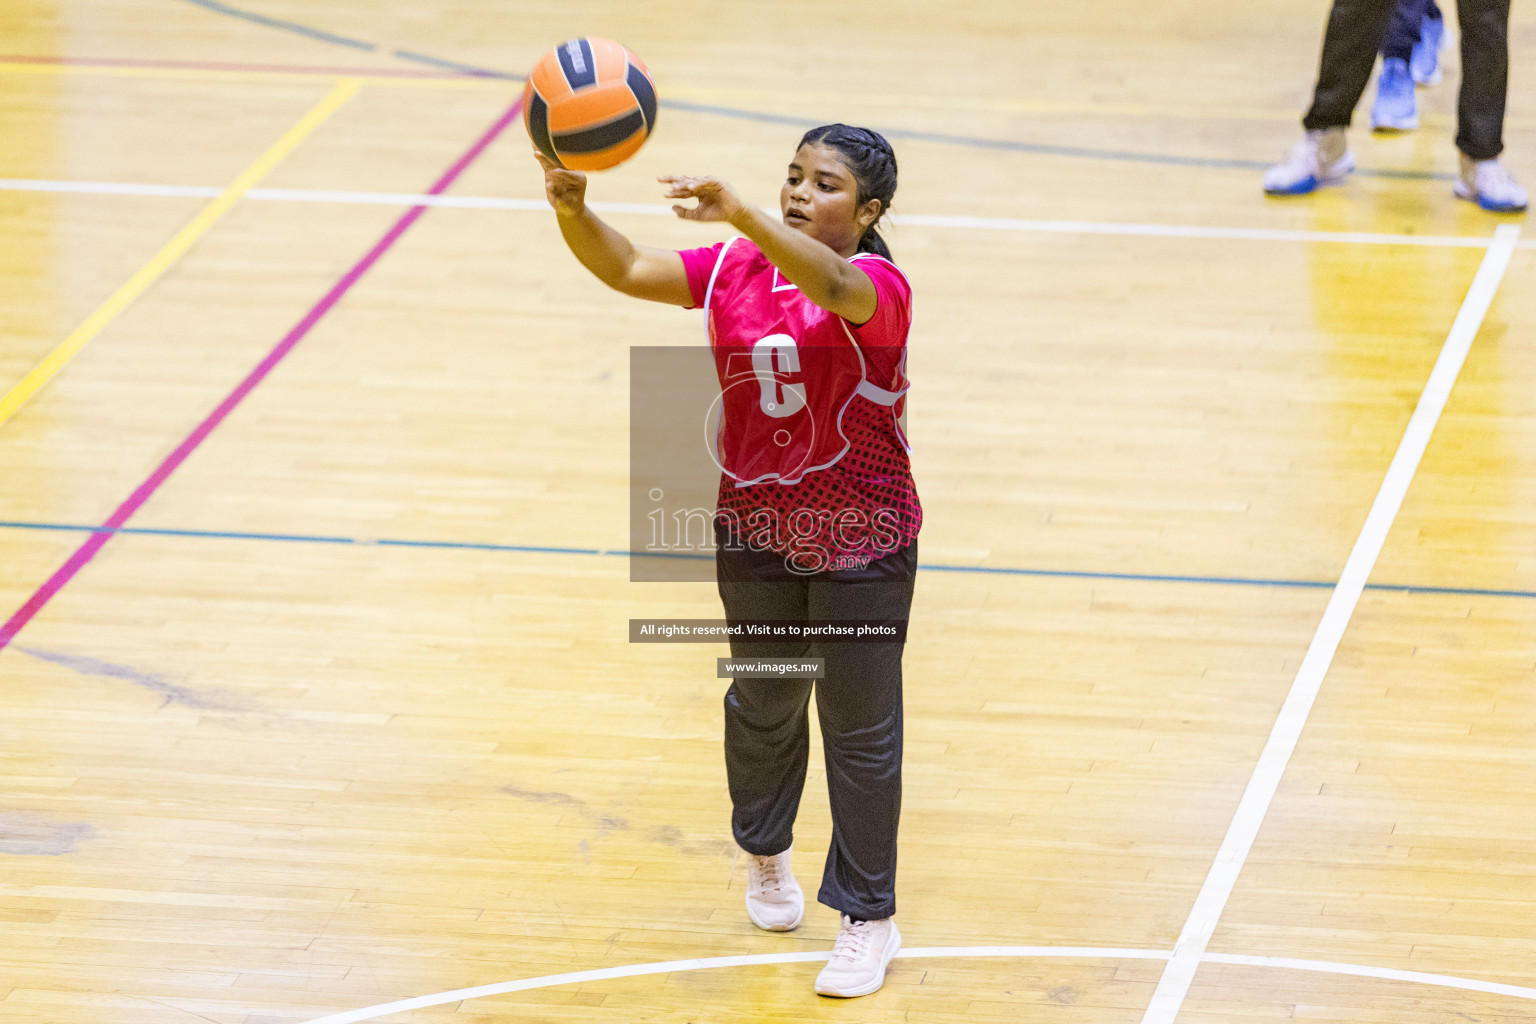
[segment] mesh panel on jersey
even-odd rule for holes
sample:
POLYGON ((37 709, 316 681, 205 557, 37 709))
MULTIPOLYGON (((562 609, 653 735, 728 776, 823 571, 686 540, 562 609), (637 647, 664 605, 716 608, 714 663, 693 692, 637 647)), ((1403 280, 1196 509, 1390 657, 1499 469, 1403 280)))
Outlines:
POLYGON ((915 540, 922 522, 922 510, 911 473, 909 456, 899 441, 890 409, 856 397, 843 416, 843 430, 852 447, 833 467, 807 474, 799 483, 785 486, 773 482, 737 488, 728 477, 722 477, 718 507, 732 513, 747 538, 754 535, 749 517, 760 510, 772 510, 779 522, 777 542, 769 547, 787 558, 814 546, 826 552, 834 559, 857 561, 876 559, 915 540), (894 529, 899 538, 893 546, 884 546, 889 537, 868 529, 860 544, 845 545, 834 526, 836 514, 845 509, 859 510, 871 522, 877 510, 890 509, 895 513, 894 529), (788 517, 798 509, 827 510, 834 518, 821 520, 821 528, 812 537, 795 540, 788 530, 788 517))

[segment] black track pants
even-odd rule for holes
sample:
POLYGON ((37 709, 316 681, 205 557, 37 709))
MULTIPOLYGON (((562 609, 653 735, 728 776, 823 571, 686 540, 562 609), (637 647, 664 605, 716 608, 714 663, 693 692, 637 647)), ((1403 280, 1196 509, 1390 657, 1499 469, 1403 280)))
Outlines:
MULTIPOLYGON (((732 640, 732 657, 824 657, 825 677, 814 684, 826 765, 833 830, 818 901, 854 917, 881 919, 895 914, 896 846, 901 797, 902 724, 902 643, 829 643, 817 640, 785 642, 732 640)), ((772 856, 789 848, 809 760, 808 703, 814 686, 811 679, 734 679, 725 696, 725 758, 733 806, 732 827, 737 843, 749 853, 772 856)), ((782 556, 766 552, 718 550, 716 571, 727 620, 907 620, 911 603, 917 558, 916 542, 860 569, 799 576, 786 570, 782 556)))
MULTIPOLYGON (((1503 151, 1502 133, 1507 89, 1509 0, 1458 0, 1461 43, 1462 79, 1459 92, 1457 147, 1474 160, 1494 159, 1503 151)), ((1313 105, 1302 122, 1308 130, 1348 126, 1354 109, 1370 78, 1377 50, 1383 43, 1394 0, 1335 0, 1327 25, 1313 105)))

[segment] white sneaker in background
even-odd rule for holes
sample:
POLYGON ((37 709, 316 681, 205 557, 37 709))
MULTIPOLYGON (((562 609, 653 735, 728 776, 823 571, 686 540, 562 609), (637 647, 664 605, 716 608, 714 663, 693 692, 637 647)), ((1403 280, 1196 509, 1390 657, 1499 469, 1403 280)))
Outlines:
POLYGON ((816 979, 815 990, 818 994, 839 997, 856 997, 873 993, 883 985, 887 967, 901 947, 901 937, 892 918, 875 921, 853 921, 843 914, 841 928, 831 958, 816 979))
POLYGON ((1453 186, 1453 193, 1460 198, 1475 201, 1482 208, 1491 212, 1510 213, 1525 211, 1528 203, 1527 190, 1516 182, 1497 159, 1477 161, 1461 153, 1461 174, 1453 186))
POLYGON ((745 903, 749 917, 756 926, 765 930, 778 932, 794 930, 802 920, 805 906, 804 895, 791 870, 791 849, 774 856, 760 856, 748 854, 748 882, 745 903))
POLYGON ((1449 41, 1442 17, 1422 17, 1420 40, 1413 46, 1409 63, 1411 75, 1418 85, 1437 85, 1443 79, 1439 64, 1439 54, 1449 41))
POLYGON ((1340 128, 1307 131, 1303 139, 1292 148, 1285 160, 1269 169, 1263 180, 1264 192, 1273 195, 1297 195, 1309 193, 1321 186, 1341 180, 1355 168, 1355 161, 1347 146, 1344 129, 1340 128))
POLYGON ((1373 131, 1409 131, 1417 129, 1419 125, 1415 86, 1406 61, 1395 58, 1384 58, 1377 83, 1377 94, 1371 110, 1371 120, 1373 131))

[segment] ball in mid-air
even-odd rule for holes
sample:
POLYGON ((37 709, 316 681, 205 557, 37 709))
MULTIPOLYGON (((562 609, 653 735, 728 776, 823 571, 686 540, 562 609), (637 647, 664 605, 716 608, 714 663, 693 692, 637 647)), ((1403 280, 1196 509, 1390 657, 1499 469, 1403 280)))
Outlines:
POLYGON ((569 39, 541 58, 530 74, 523 95, 524 123, 534 144, 547 158, 567 169, 585 171, 610 168, 634 155, 655 127, 658 94, 643 62, 619 43, 598 37, 569 39))

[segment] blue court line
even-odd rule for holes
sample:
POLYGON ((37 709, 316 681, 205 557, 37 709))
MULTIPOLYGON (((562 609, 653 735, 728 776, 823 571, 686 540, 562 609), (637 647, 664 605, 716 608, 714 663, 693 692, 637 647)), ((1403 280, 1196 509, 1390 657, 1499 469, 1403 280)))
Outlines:
POLYGON ((399 49, 393 49, 392 55, 400 59, 429 65, 477 77, 485 77, 518 81, 526 81, 526 76, 483 68, 416 52, 399 49))
POLYGON ((220 539, 261 540, 284 542, 340 545, 479 550, 509 552, 599 555, 614 553, 598 549, 485 543, 361 538, 331 535, 283 534, 231 531, 214 531, 164 528, 128 527, 105 529, 97 526, 16 521, 0 521, 0 528, 51 531, 220 539))
MULTIPOLYGON (((1224 158, 1210 158, 1038 143, 916 130, 878 128, 887 138, 929 142, 979 149, 1120 162, 1150 163, 1171 166, 1264 171, 1271 165, 1267 162, 1224 158)), ((809 130, 827 120, 661 98, 659 104, 662 108, 764 123, 785 124, 809 130)), ((370 50, 379 49, 376 45, 235 8, 215 0, 185 0, 217 13, 227 14, 270 27, 297 32, 315 39, 370 50)), ((392 49, 391 54, 400 59, 421 63, 473 76, 525 81, 526 75, 481 67, 408 50, 392 49)), ((1449 172, 1355 169, 1354 176, 1387 179, 1454 181, 1458 176, 1449 172)))
MULTIPOLYGON (((98 526, 24 521, 0 521, 0 528, 8 529, 84 533, 101 532, 134 535, 384 547, 600 556, 641 557, 712 560, 712 554, 635 552, 624 549, 586 548, 477 542, 359 538, 347 536, 132 527, 104 530, 98 526)), ((923 571, 1030 577, 1310 589, 1332 589, 1336 584, 1330 581, 1246 577, 1127 573, 1000 567, 946 565, 920 562, 923 571)), ((1408 593, 1536 599, 1536 591, 1367 583, 1368 590, 1408 593)))
POLYGON ((343 36, 294 22, 284 20, 230 6, 215 0, 186 0, 189 2, 213 12, 241 19, 268 27, 296 33, 316 40, 370 52, 378 50, 377 44, 343 36))
MULTIPOLYGON (((876 129, 890 139, 929 142, 998 151, 1122 162, 1148 163, 1175 166, 1263 171, 1271 166, 1270 162, 1225 158, 1211 158, 1095 148, 951 134, 920 130, 882 127, 876 129)), ((765 123, 784 124, 806 129, 825 123, 825 119, 771 113, 685 101, 662 99, 661 107, 765 123)), ((1356 169, 1355 176, 1390 179, 1455 181, 1458 175, 1446 172, 1382 169, 1356 169)))
POLYGON ((932 571, 986 574, 1157 582, 1169 582, 1320 589, 1332 589, 1336 583, 1325 581, 1215 576, 1197 576, 1030 569, 1023 568, 951 566, 920 563, 922 569, 932 571))

